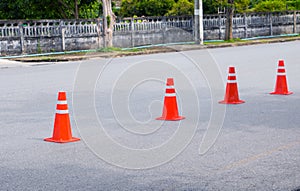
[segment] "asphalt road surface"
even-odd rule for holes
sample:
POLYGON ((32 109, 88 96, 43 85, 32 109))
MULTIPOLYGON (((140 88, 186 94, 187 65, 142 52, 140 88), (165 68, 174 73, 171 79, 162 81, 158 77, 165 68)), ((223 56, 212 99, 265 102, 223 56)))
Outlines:
POLYGON ((284 43, 271 44, 169 53, 107 59, 92 59, 83 61, 64 63, 31 63, 27 64, 0 62, 0 190, 296 190, 300 188, 300 41, 284 43), (52 135, 57 94, 61 89, 67 93, 73 136, 82 138, 79 142, 61 144, 46 142, 42 140, 52 135), (174 77, 179 110, 187 119, 180 121, 158 121, 154 119, 162 114, 162 105, 165 89, 166 77, 174 77), (227 76, 227 69, 230 64, 236 68, 240 99, 247 101, 238 105, 222 105, 217 102, 223 99, 227 76), (294 93, 288 96, 270 95, 275 85, 277 64, 279 59, 285 60, 289 89, 294 93), (132 155, 119 150, 108 142, 103 134, 98 134, 98 129, 104 129, 107 135, 120 146, 135 150, 132 155), (209 140, 207 145, 208 151, 200 149, 204 139, 209 140), (148 156, 147 151, 159 150, 154 154, 148 156), (134 152, 144 152, 144 155, 135 155, 134 152), (217 118, 212 117, 216 112, 217 118))

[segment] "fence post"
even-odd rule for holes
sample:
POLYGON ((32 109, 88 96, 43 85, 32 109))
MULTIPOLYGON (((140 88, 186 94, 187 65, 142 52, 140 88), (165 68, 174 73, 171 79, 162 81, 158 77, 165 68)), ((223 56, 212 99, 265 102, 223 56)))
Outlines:
POLYGON ((162 21, 162 29, 163 43, 164 45, 166 42, 166 38, 165 40, 166 36, 166 30, 167 26, 166 22, 166 18, 167 17, 163 16, 162 21))
POLYGON ((99 50, 101 47, 101 36, 102 38, 101 29, 101 19, 99 18, 98 17, 96 21, 97 29, 97 41, 98 45, 97 46, 99 50))
POLYGON ((23 27, 24 29, 23 24, 23 23, 21 20, 19 23, 19 28, 20 40, 21 54, 24 54, 26 52, 25 47, 24 36, 23 27))
POLYGON ((244 31, 244 38, 247 38, 248 36, 248 31, 247 30, 248 28, 247 15, 248 14, 244 13, 244 26, 245 24, 244 31))
POLYGON ((297 15, 295 10, 293 13, 293 33, 297 33, 297 15))
POLYGON ((269 15, 269 19, 270 29, 270 36, 274 35, 273 34, 273 30, 272 17, 272 13, 267 14, 269 15))
POLYGON ((64 23, 62 20, 60 23, 60 27, 61 41, 61 51, 65 51, 65 30, 64 23))
POLYGON ((222 32, 221 19, 221 14, 219 14, 218 17, 219 33, 219 40, 222 40, 222 32))
POLYGON ((134 18, 131 18, 130 22, 131 30, 131 46, 134 47, 135 46, 134 39, 134 35, 135 27, 134 22, 134 18))

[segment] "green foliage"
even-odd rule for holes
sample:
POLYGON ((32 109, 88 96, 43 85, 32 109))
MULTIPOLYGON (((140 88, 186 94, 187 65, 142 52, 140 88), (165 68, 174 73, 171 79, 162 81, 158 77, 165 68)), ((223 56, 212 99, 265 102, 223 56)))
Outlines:
POLYGON ((120 15, 124 17, 129 17, 135 15, 138 11, 137 6, 136 8, 136 4, 139 2, 136 0, 122 0, 121 4, 120 15))
POLYGON ((80 6, 79 13, 79 18, 98 18, 101 14, 102 16, 102 3, 99 2, 101 1, 95 0, 97 1, 92 1, 84 3, 80 6))
POLYGON ((227 0, 203 0, 203 13, 206 14, 216 14, 218 13, 218 9, 224 11, 222 10, 226 7, 227 3, 227 0))
POLYGON ((277 11, 282 11, 286 10, 286 2, 281 0, 265 0, 260 2, 256 5, 255 6, 253 10, 256 12, 260 12, 277 11))
POLYGON ((154 16, 165 15, 169 9, 171 9, 174 3, 174 0, 160 0, 162 1, 154 0, 148 0, 148 4, 147 1, 145 1, 143 6, 144 6, 146 11, 146 15, 152 15, 154 16))
POLYGON ((174 16, 179 15, 192 15, 194 10, 194 3, 192 1, 186 0, 178 0, 175 4, 174 2, 172 9, 167 12, 169 13, 165 14, 169 16, 170 15, 174 16))
MULTIPOLYGON (((265 12, 275 11, 296 10, 300 10, 300 0, 234 0, 234 5, 235 13, 254 12, 265 12)), ((204 14, 214 14, 218 13, 218 7, 222 12, 228 5, 227 0, 203 0, 203 4, 204 14)))
POLYGON ((235 0, 234 2, 235 12, 238 13, 243 13, 248 11, 249 9, 251 0, 235 0))
POLYGON ((107 25, 110 26, 111 21, 111 17, 110 16, 106 16, 107 21, 107 25))
MULTIPOLYGON (((75 18, 76 2, 77 1, 78 14, 79 18, 96 18, 102 15, 102 0, 31 0, 0 0, 0 19, 71 19, 75 18)), ((114 1, 112 2, 114 13, 118 16, 124 17, 141 16, 152 16, 175 15, 193 15, 194 5, 194 0, 122 0, 120 9, 116 9, 114 1)), ((300 10, 300 0, 234 0, 234 7, 235 13, 254 12, 282 11, 285 10, 300 10)), ((203 4, 203 10, 204 14, 217 14, 218 10, 223 12, 228 5, 228 0, 202 0, 203 4)))
POLYGON ((142 16, 160 16, 164 15, 171 9, 175 2, 174 0, 122 0, 121 8, 120 12, 121 16, 126 17, 132 17, 133 15, 142 16))
POLYGON ((286 3, 289 11, 290 10, 300 10, 300 0, 287 0, 286 3))
MULTIPOLYGON (((0 19, 68 19, 75 18, 75 0, 54 0, 56 1, 50 0, 17 0, 11 1, 13 0, 0 0, 0 19)), ((101 1, 97 0, 77 0, 78 7, 79 13, 79 18, 94 18, 98 17, 102 10, 101 1)))
MULTIPOLYGON (((17 0, 13 1, 9 0, 1 0, 0 3, 0 11, 1 9, 0 15, 0 19, 31 19, 35 18, 40 19, 42 14, 45 10, 45 6, 40 1, 36 0, 17 0)), ((47 12, 47 16, 51 16, 55 13, 54 12, 50 10, 47 12)))

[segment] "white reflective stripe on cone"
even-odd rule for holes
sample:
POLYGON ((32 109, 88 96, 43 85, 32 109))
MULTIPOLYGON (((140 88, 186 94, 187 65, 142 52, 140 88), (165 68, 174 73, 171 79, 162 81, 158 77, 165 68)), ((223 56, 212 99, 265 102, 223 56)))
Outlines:
POLYGON ((165 97, 176 97, 176 93, 167 93, 166 92, 165 97))
POLYGON ((234 73, 229 73, 228 76, 236 76, 236 74, 234 73))
POLYGON ((66 104, 67 104, 67 103, 66 99, 65 101, 57 101, 57 104, 61 105, 66 104))
POLYGON ((166 86, 166 89, 174 89, 174 86, 166 86))
POLYGON ((227 80, 227 83, 237 83, 237 81, 235 80, 227 80))
POLYGON ((277 73, 277 76, 285 76, 287 74, 285 73, 277 73))
POLYGON ((69 113, 68 110, 56 110, 56 113, 59 114, 68 114, 69 113))
POLYGON ((285 66, 278 66, 278 69, 285 69, 285 66))

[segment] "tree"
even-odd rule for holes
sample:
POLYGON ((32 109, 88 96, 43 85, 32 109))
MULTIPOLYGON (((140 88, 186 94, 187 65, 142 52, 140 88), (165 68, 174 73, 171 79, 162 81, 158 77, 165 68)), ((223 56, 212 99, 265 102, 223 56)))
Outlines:
POLYGON ((191 1, 187 0, 178 0, 173 6, 171 10, 170 9, 166 15, 168 16, 171 15, 177 16, 175 15, 193 15, 194 8, 194 4, 191 1))
POLYGON ((123 17, 131 17, 135 15, 139 15, 138 10, 138 1, 136 0, 122 0, 121 4, 120 15, 123 17))
POLYGON ((251 0, 235 0, 234 5, 234 9, 236 10, 233 10, 237 13, 243 13, 249 11, 250 5, 251 0))
POLYGON ((41 1, 35 0, 17 0, 13 1, 9 0, 1 0, 0 3, 0 19, 41 19, 43 14, 47 17, 48 17, 52 18, 56 13, 51 9, 47 10, 46 7, 47 2, 50 3, 49 0, 45 0, 46 4, 42 3, 41 1))
POLYGON ((161 1, 157 0, 144 0, 146 1, 141 1, 143 2, 142 5, 144 7, 145 11, 145 16, 162 16, 166 14, 172 7, 175 2, 174 0, 165 0, 161 1))
POLYGON ((99 16, 99 4, 98 0, 42 0, 44 1, 36 0, 13 0, 15 1, 7 0, 0 0, 0 19, 69 19, 76 18, 74 19, 83 18, 87 18, 87 16, 99 16), (85 14, 88 12, 92 13, 94 14, 85 14), (97 15, 93 13, 98 13, 97 15))
POLYGON ((162 16, 166 14, 172 8, 176 1, 172 0, 162 0, 164 1, 156 0, 122 0, 120 15, 124 17, 131 17, 135 15, 138 16, 162 16))
POLYGON ((286 5, 287 3, 287 8, 290 10, 300 10, 300 0, 287 0, 286 5))
POLYGON ((262 1, 255 5, 254 10, 256 12, 260 12, 277 11, 283 11, 287 9, 286 4, 286 2, 281 0, 265 0, 267 1, 262 1))
POLYGON ((102 0, 103 14, 103 25, 104 43, 104 47, 112 47, 113 45, 113 29, 115 22, 116 17, 112 10, 112 4, 111 0, 102 0))
POLYGON ((233 21, 234 7, 234 0, 228 0, 228 2, 226 10, 226 23, 225 36, 225 40, 231 40, 233 39, 232 28, 233 21))
POLYGON ((203 0, 203 10, 204 14, 216 14, 218 13, 218 9, 221 10, 225 7, 227 3, 226 4, 226 0, 203 0))
MULTIPOLYGON (((79 18, 99 18, 102 13, 102 2, 97 0, 96 1, 90 0, 86 0, 86 3, 85 3, 81 5, 80 3, 79 10, 79 18)), ((81 1, 82 3, 82 0, 81 1)))

